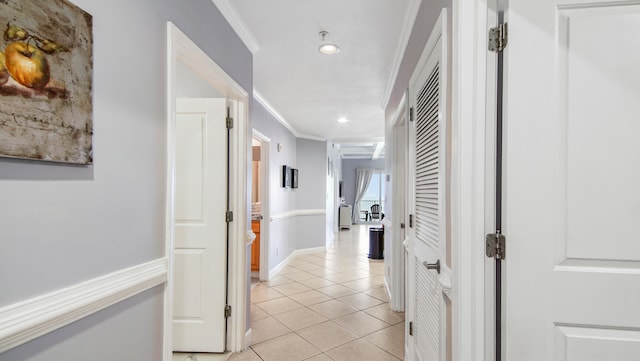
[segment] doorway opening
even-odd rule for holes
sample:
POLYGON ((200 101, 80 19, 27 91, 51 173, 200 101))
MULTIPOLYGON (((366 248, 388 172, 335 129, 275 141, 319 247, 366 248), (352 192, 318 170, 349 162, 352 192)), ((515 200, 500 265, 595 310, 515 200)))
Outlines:
POLYGON ((269 273, 268 259, 269 241, 269 225, 270 221, 269 202, 269 155, 270 139, 265 135, 254 129, 252 141, 252 161, 251 170, 252 174, 251 193, 251 228, 256 237, 251 246, 251 280, 252 286, 261 280, 267 280, 269 273))
POLYGON ((205 53, 172 23, 168 23, 167 100, 167 153, 165 235, 168 272, 165 291, 164 334, 164 361, 173 360, 173 351, 218 353, 241 350, 244 346, 247 331, 245 306, 247 302, 246 285, 246 219, 247 209, 246 174, 247 115, 248 93, 230 77, 205 53), (214 305, 209 317, 203 309, 209 309, 209 305, 214 305), (197 324, 207 325, 201 329, 190 327, 197 324), (193 155, 201 159, 192 162, 193 155), (210 281, 215 285, 208 287, 210 281))
POLYGON ((383 216, 385 207, 384 201, 385 189, 385 176, 382 170, 376 170, 372 175, 369 184, 359 205, 362 213, 361 220, 365 223, 380 223, 383 216))

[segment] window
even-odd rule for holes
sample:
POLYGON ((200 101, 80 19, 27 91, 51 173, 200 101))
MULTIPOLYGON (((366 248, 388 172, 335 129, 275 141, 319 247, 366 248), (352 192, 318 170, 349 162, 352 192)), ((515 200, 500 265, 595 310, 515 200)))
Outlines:
POLYGON ((384 203, 385 184, 384 179, 384 174, 381 172, 377 172, 373 174, 364 196, 360 203, 360 209, 364 214, 362 220, 368 221, 372 220, 370 214, 371 206, 378 203, 381 207, 379 212, 383 213, 385 208, 384 203))

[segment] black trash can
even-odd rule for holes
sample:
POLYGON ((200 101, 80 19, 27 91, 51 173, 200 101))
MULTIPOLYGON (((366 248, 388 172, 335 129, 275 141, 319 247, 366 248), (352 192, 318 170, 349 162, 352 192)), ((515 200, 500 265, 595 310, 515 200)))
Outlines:
POLYGON ((383 259, 384 243, 384 228, 371 227, 369 230, 369 259, 383 259))

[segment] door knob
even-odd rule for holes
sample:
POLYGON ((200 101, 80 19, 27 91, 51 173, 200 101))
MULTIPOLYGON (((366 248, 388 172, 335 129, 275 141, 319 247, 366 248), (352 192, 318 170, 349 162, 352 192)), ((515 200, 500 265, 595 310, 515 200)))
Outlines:
POLYGON ((423 265, 426 266, 427 269, 435 269, 439 275, 440 273, 440 261, 439 259, 434 263, 429 263, 426 261, 423 262, 423 265))

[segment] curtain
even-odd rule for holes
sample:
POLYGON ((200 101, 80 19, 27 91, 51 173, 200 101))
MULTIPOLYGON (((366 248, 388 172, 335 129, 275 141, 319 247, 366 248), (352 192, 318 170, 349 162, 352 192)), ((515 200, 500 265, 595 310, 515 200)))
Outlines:
POLYGON ((360 202, 363 198, 371 180, 372 176, 374 173, 374 169, 365 169, 357 168, 356 171, 356 195, 354 203, 353 210, 352 219, 353 223, 357 223, 360 219, 360 202))

